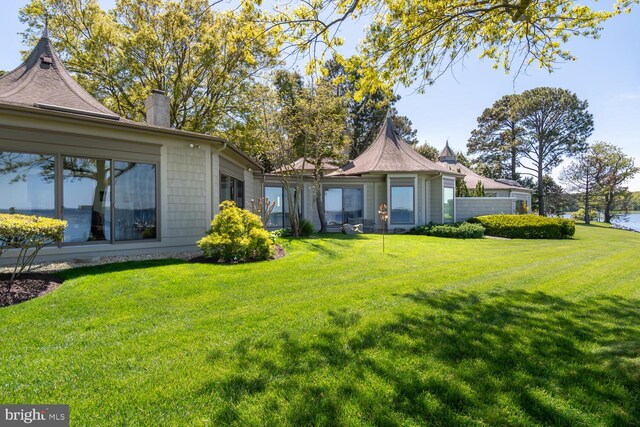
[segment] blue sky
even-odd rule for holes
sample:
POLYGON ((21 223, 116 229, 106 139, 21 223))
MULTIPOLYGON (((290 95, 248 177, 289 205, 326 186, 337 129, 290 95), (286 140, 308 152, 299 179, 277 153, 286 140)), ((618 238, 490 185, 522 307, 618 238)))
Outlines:
MULTIPOLYGON (((577 39, 570 42, 568 47, 578 59, 574 62, 559 65, 557 70, 552 73, 537 69, 530 69, 516 79, 500 70, 492 70, 490 61, 482 61, 471 55, 466 60, 440 79, 423 94, 414 93, 412 89, 398 89, 402 99, 397 105, 398 112, 409 117, 417 130, 419 140, 441 148, 447 139, 454 149, 466 151, 466 142, 482 111, 503 95, 541 86, 561 87, 572 91, 589 102, 589 111, 594 115, 595 129, 590 141, 606 141, 622 147, 626 153, 633 156, 640 164, 640 6, 632 14, 619 16, 604 24, 602 36, 599 40, 577 39)), ((3 45, 0 55, 0 69, 9 70, 20 63, 21 38, 17 33, 25 29, 18 19, 18 9, 26 4, 27 0, 12 0, 0 2, 0 39, 3 45)), ((348 51, 362 35, 363 25, 351 23, 345 26, 341 36, 347 39, 348 51)), ((629 184, 632 190, 640 191, 640 174, 629 184)), ((99 0, 103 7, 113 6, 114 0, 99 0)))

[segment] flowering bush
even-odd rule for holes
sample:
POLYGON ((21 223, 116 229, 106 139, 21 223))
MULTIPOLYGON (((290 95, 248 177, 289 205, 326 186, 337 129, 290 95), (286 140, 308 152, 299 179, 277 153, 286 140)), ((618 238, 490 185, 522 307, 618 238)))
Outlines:
POLYGON ((196 243, 206 257, 227 262, 238 261, 252 261, 269 259, 274 253, 275 248, 269 234, 263 227, 260 217, 247 210, 239 208, 231 201, 225 201, 220 204, 220 213, 213 219, 210 229, 204 237, 196 243))
POLYGON ((64 230, 67 226, 67 222, 62 220, 44 217, 33 216, 18 214, 0 214, 0 255, 8 249, 18 249, 19 252, 11 279, 11 282, 22 273, 29 270, 40 250, 46 245, 62 241, 64 230))

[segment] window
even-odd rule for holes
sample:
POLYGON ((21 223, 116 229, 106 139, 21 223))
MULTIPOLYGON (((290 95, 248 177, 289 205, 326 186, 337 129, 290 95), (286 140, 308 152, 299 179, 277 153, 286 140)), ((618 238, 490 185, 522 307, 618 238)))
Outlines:
POLYGON ((55 164, 55 156, 9 152, 0 152, 0 213, 18 213, 51 217, 55 217, 55 184, 54 180, 55 164))
POLYGON ((109 160, 74 157, 63 157, 63 208, 62 217, 69 222, 64 234, 64 242, 79 242, 111 240, 110 225, 110 213, 111 165, 109 160))
POLYGON ((391 186, 391 213, 390 220, 392 224, 414 224, 414 186, 391 186))
POLYGON ((114 174, 115 200, 114 213, 115 217, 114 240, 119 241, 151 239, 156 238, 156 190, 155 186, 156 178, 156 166, 152 164, 137 163, 116 161, 114 165, 114 174))
POLYGON ((64 243, 106 242, 148 239, 156 238, 157 187, 156 165, 85 157, 0 152, 0 212, 22 213, 60 218, 69 221, 64 236, 64 243))
POLYGON ((239 208, 244 208, 244 182, 233 177, 222 174, 220 176, 220 201, 229 200, 234 201, 239 208))
POLYGON ((444 187, 443 194, 443 223, 450 223, 454 222, 455 211, 454 205, 455 201, 454 194, 454 188, 450 187, 444 187))
POLYGON ((326 188, 324 192, 325 216, 328 226, 340 226, 345 223, 354 218, 363 218, 363 191, 361 187, 337 187, 335 188, 326 188))
MULTIPOLYGON (((270 203, 274 202, 276 203, 268 219, 267 228, 286 228, 290 227, 288 203, 287 193, 282 186, 269 186, 265 188, 265 197, 270 203)), ((299 214, 301 217, 302 205, 302 198, 300 195, 299 200, 299 209, 298 207, 299 214)))

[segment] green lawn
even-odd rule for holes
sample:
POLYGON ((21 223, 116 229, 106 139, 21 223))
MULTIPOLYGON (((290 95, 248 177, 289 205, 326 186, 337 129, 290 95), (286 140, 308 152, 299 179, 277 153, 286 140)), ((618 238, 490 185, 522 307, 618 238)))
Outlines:
POLYGON ((230 266, 189 264, 175 260, 129 263, 67 271, 67 281, 51 295, 0 310, 0 403, 70 403, 73 426, 289 425, 638 425, 640 418, 640 234, 598 227, 578 226, 575 239, 558 241, 496 240, 455 240, 418 236, 386 236, 387 254, 381 254, 381 236, 332 236, 284 242, 288 255, 276 261, 230 266))

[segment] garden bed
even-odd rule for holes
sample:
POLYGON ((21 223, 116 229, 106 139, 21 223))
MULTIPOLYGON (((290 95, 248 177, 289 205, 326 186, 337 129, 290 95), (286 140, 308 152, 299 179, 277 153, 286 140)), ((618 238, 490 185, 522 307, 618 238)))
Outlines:
POLYGON ((31 273, 22 275, 10 284, 10 274, 0 274, 0 307, 3 307, 20 303, 46 294, 54 290, 59 287, 63 280, 51 274, 31 273))

